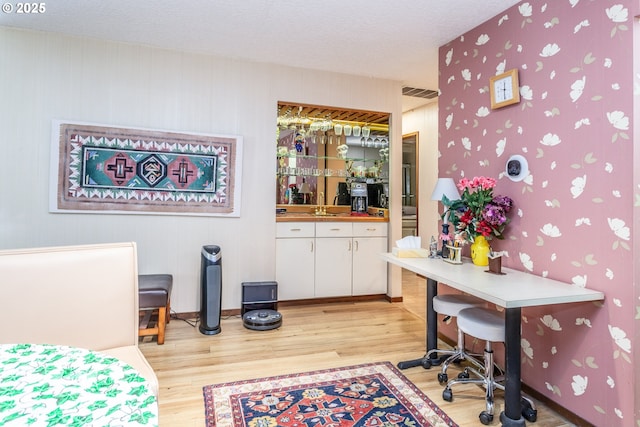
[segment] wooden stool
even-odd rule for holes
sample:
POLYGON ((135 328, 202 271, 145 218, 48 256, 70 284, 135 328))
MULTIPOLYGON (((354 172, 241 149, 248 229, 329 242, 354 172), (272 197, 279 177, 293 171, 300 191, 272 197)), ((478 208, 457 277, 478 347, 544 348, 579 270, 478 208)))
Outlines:
POLYGON ((165 326, 170 322, 170 299, 173 279, 171 274, 138 275, 139 308, 141 317, 139 325, 139 336, 150 336, 157 335, 157 342, 159 345, 164 344, 165 332, 165 326), (157 315, 157 319, 152 318, 157 315))

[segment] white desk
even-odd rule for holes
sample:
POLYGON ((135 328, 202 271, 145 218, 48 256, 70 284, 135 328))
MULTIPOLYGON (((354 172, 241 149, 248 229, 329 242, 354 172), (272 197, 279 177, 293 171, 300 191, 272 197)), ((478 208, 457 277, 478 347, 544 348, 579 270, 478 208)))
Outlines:
POLYGON ((505 308, 505 371, 506 375, 505 386, 505 410, 500 416, 503 426, 524 426, 525 422, 520 413, 521 375, 521 351, 520 347, 521 329, 521 308, 526 307, 567 303, 603 300, 605 295, 601 292, 575 286, 515 270, 503 268, 504 275, 486 273, 487 268, 473 265, 467 258, 461 265, 450 264, 438 258, 399 258, 389 253, 381 254, 383 259, 390 263, 404 268, 427 278, 427 351, 437 348, 437 314, 433 309, 432 299, 437 293, 437 283, 440 282, 450 287, 475 296, 505 308))

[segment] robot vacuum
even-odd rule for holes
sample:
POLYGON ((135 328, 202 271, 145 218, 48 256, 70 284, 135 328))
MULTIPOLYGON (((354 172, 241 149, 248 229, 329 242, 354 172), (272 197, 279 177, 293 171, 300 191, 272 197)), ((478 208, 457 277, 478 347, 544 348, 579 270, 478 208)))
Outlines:
POLYGON ((282 315, 277 311, 268 309, 254 310, 246 312, 243 316, 243 323, 246 328, 260 331, 276 329, 280 327, 282 323, 282 315))

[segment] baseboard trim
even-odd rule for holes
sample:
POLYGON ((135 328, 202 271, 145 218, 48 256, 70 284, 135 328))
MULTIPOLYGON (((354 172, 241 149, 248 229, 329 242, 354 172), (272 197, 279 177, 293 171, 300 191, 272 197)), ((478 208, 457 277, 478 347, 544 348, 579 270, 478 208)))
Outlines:
POLYGON ((574 413, 563 407, 548 397, 533 389, 525 383, 522 383, 522 391, 531 397, 543 403, 552 410, 576 426, 587 427, 596 427, 594 424, 590 423, 574 413))
POLYGON ((379 294, 375 295, 350 296, 338 297, 331 297, 307 299, 301 300, 279 301, 278 305, 283 307, 307 305, 338 303, 350 303, 357 302, 376 301, 381 300, 390 301, 390 298, 384 294, 379 294))
MULTIPOLYGON (((394 303, 403 301, 402 297, 396 297, 392 298, 385 294, 377 294, 373 295, 352 296, 338 297, 332 297, 308 299, 298 300, 278 301, 278 306, 285 307, 322 304, 339 303, 347 303, 373 301, 383 300, 394 303)), ((183 320, 191 320, 199 318, 200 312, 191 312, 175 313, 171 313, 171 318, 183 320)), ((236 316, 241 315, 241 308, 235 308, 233 309, 225 309, 221 310, 221 318, 236 316)))

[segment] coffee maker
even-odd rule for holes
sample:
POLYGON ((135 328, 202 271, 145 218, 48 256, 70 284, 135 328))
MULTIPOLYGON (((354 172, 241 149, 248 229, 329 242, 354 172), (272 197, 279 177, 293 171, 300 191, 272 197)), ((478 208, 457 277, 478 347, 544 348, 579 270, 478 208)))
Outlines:
POLYGON ((351 182, 351 215, 367 215, 368 203, 368 195, 367 186, 366 182, 351 182))
POLYGON ((334 205, 350 205, 350 199, 349 188, 346 182, 338 182, 337 188, 336 195, 334 199, 334 205))

